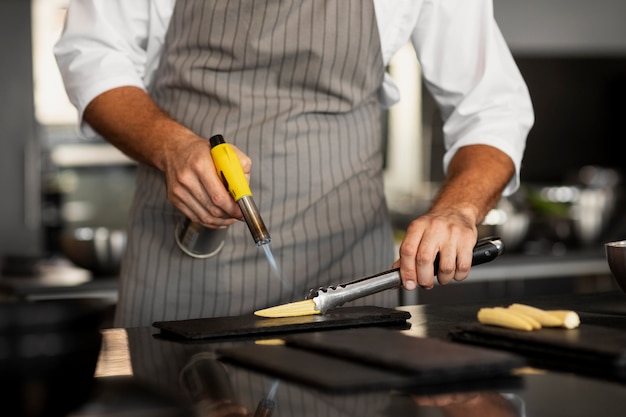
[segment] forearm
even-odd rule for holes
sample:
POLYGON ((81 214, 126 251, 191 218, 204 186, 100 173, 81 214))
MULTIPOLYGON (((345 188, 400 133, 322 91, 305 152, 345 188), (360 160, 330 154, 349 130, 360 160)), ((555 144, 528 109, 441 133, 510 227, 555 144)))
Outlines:
MULTIPOLYGON (((140 162, 153 166, 163 172, 169 201, 191 220, 212 228, 227 227, 242 216, 241 211, 224 186, 217 174, 211 157, 209 141, 197 135, 162 112, 144 90, 134 87, 120 87, 106 92, 95 98, 87 107, 84 114, 85 120, 108 141, 130 157, 140 162)), ((251 160, 235 147, 245 173, 250 174, 251 160)))
POLYGON ((179 148, 199 139, 195 134, 169 117, 159 109, 146 92, 136 87, 120 87, 106 92, 95 98, 87 107, 84 114, 85 121, 109 142, 133 159, 152 166, 162 171, 166 170, 167 160, 167 155, 179 148))
POLYGON ((495 206, 500 199, 502 191, 514 173, 515 169, 513 162, 510 157, 494 147, 483 145, 472 145, 461 148, 455 155, 449 166, 446 181, 436 197, 429 212, 447 212, 456 211, 466 217, 476 227, 484 218, 491 208, 495 206))

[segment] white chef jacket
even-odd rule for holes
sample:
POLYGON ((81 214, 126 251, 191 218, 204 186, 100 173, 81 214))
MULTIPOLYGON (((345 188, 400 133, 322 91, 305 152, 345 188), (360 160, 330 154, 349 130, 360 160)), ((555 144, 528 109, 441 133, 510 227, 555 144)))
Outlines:
MULTIPOLYGON (((493 16, 493 0, 374 0, 384 65, 388 64, 395 53, 409 41, 413 44, 426 86, 440 107, 444 122, 444 138, 446 150, 443 163, 446 170, 453 155, 460 147, 472 144, 486 144, 499 149, 511 157, 517 171, 504 191, 504 196, 513 193, 519 186, 521 164, 527 135, 534 121, 533 109, 527 88, 493 16)), ((85 108, 96 96, 110 89, 122 86, 133 86, 148 90, 159 59, 175 0, 71 0, 63 33, 54 50, 69 98, 77 108, 81 119, 85 108)), ((390 76, 386 73, 381 96, 381 105, 387 107, 400 100, 400 93, 390 76)), ((87 135, 93 134, 87 125, 83 125, 82 132, 87 135)))

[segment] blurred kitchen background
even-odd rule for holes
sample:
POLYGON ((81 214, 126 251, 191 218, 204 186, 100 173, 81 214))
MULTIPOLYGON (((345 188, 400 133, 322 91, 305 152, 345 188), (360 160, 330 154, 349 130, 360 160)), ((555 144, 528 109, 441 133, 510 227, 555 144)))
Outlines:
MULTIPOLYGON (((420 302, 449 303, 461 300, 523 295, 599 291, 615 288, 605 261, 603 242, 626 238, 626 216, 624 208, 625 163, 621 144, 626 138, 623 116, 626 110, 626 3, 622 0, 495 0, 495 15, 528 84, 536 112, 536 124, 529 137, 522 174, 523 187, 513 196, 503 199, 481 227, 481 236, 500 235, 506 244, 506 254, 487 266, 476 267, 464 284, 403 294, 403 304, 420 302)), ((61 30, 67 0, 1 0, 0 5, 0 88, 2 100, 0 115, 0 194, 3 199, 0 210, 0 288, 6 294, 34 299, 84 297, 105 298, 115 305, 118 262, 125 244, 124 228, 134 181, 135 164, 101 140, 80 139, 76 124, 76 111, 67 100, 51 49, 61 30)), ((432 99, 423 88, 412 48, 407 46, 396 56, 389 69, 403 91, 403 101, 391 109, 386 120, 388 127, 386 179, 389 203, 400 240, 403 227, 426 208, 443 177, 441 167, 443 151, 440 118, 432 99)))

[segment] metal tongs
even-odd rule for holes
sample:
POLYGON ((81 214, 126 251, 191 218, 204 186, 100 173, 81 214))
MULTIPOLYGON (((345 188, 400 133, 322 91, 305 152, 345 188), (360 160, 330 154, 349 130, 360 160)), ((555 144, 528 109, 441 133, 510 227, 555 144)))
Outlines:
MULTIPOLYGON (((316 310, 319 310, 323 314, 329 310, 351 301, 389 289, 400 288, 402 284, 399 268, 395 268, 390 270, 350 282, 333 286, 321 287, 316 290, 312 288, 306 298, 314 301, 316 310)), ((491 261, 504 252, 504 245, 499 237, 486 237, 478 240, 473 250, 472 266, 477 265, 491 261)), ((437 274, 439 265, 439 257, 437 256, 434 263, 435 276, 437 274)))

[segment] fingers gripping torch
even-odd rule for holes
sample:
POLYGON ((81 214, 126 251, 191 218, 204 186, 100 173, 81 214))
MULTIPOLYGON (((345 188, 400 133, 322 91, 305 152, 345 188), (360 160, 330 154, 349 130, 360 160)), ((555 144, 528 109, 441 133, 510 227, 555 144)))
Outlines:
POLYGON ((234 199, 238 204, 254 240, 257 246, 260 246, 271 242, 271 238, 257 207, 252 197, 252 193, 240 162, 236 154, 230 145, 226 143, 222 135, 217 134, 210 138, 211 153, 216 169, 226 188, 234 199))
MULTIPOLYGON (((209 139, 212 158, 217 172, 226 188, 238 204, 257 247, 271 243, 271 238, 252 196, 251 190, 240 162, 232 147, 226 143, 222 135, 215 135, 209 139)), ((226 229, 208 229, 197 223, 191 222, 187 217, 176 225, 176 241, 181 249, 190 256, 198 258, 207 258, 218 253, 223 246, 226 233, 226 229)))

